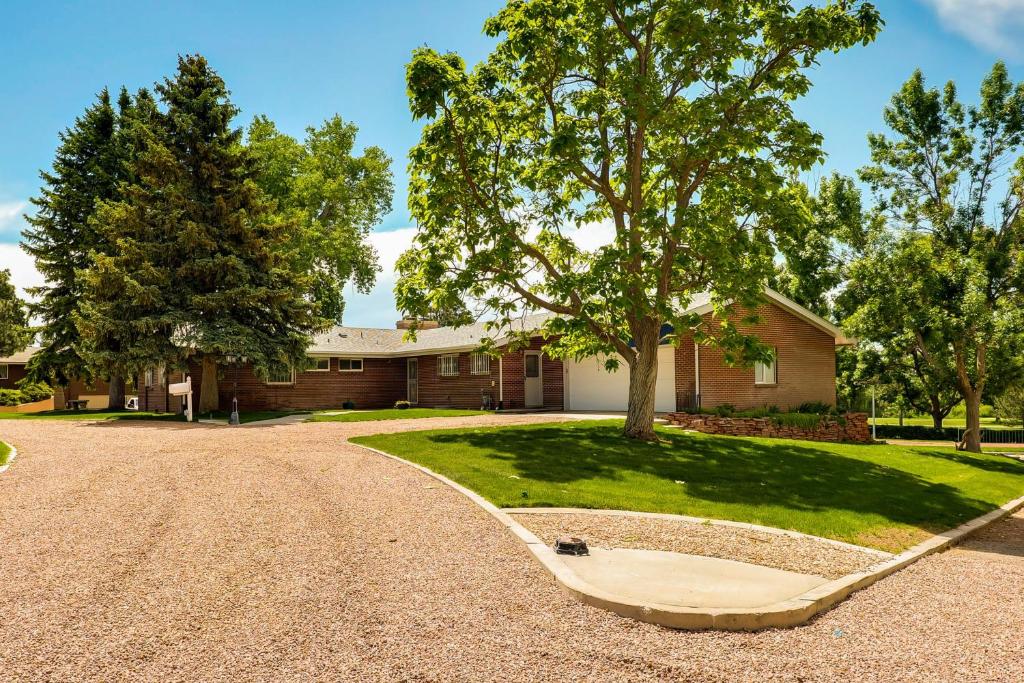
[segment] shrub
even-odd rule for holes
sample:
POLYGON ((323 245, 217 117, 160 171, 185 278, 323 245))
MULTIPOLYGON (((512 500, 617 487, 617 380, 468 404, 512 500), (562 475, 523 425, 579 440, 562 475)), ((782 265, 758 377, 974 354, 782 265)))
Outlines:
POLYGON ((405 410, 411 408, 411 403, 406 400, 400 400, 395 402, 394 408, 400 410, 405 410))
POLYGON ((713 409, 714 413, 720 417, 728 417, 732 416, 735 412, 735 405, 724 403, 717 406, 713 409))
POLYGON ((790 412, 804 414, 825 415, 833 413, 834 407, 826 403, 814 401, 816 402, 803 402, 790 412))
POLYGON ((351 400, 345 400, 342 405, 343 409, 347 410, 351 410, 355 409, 355 403, 351 400))
POLYGON ((26 383, 18 386, 20 386, 20 393, 22 394, 24 403, 28 403, 45 400, 49 398, 53 395, 53 389, 44 383, 26 383))
POLYGON ((22 395, 19 390, 9 389, 0 389, 0 406, 16 406, 22 403, 22 395))
POLYGON ((817 428, 820 424, 822 419, 822 415, 814 413, 806 413, 795 412, 791 413, 780 413, 771 416, 771 419, 781 426, 785 426, 796 427, 810 430, 817 428))

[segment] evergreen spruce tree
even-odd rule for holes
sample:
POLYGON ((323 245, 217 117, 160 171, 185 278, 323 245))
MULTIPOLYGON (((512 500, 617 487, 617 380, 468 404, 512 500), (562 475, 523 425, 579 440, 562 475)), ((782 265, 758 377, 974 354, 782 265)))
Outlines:
POLYGON ((0 356, 7 356, 22 350, 26 347, 30 340, 31 335, 28 326, 28 316, 25 304, 18 296, 15 288, 10 281, 10 271, 6 269, 0 269, 0 356))
POLYGON ((82 340, 75 321, 82 299, 84 285, 81 274, 90 264, 90 253, 106 251, 104 239, 90 223, 97 201, 117 198, 123 163, 116 144, 117 116, 106 88, 93 104, 66 130, 62 132, 52 170, 40 172, 44 183, 40 196, 31 200, 37 209, 34 215, 26 217, 31 227, 24 232, 23 249, 35 259, 37 270, 46 278, 46 284, 28 291, 36 298, 31 311, 41 322, 40 330, 42 349, 33 358, 30 368, 32 379, 66 385, 73 378, 92 378, 94 369, 82 353, 82 340))
POLYGON ((154 364, 182 367, 193 357, 201 359, 203 371, 199 407, 201 413, 218 408, 217 367, 245 359, 260 372, 302 361, 311 333, 325 326, 303 294, 310 285, 290 264, 296 262, 287 252, 291 224, 274 218, 269 204, 254 182, 255 166, 241 142, 241 131, 230 126, 238 110, 231 104, 225 84, 201 56, 180 57, 175 77, 155 86, 165 110, 159 116, 160 126, 133 124, 128 133, 136 150, 135 179, 124 187, 121 200, 102 202, 93 223, 114 249, 96 255, 88 276, 80 327, 108 353, 110 362, 139 371, 154 364))

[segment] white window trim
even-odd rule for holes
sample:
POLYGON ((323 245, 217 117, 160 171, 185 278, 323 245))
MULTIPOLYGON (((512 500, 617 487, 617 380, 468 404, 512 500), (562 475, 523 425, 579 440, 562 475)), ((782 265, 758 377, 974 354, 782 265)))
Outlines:
POLYGON ((364 369, 365 363, 363 358, 348 357, 346 358, 339 358, 338 361, 339 372, 348 373, 361 373, 364 369), (343 369, 342 366, 341 361, 359 361, 359 369, 343 369))
POLYGON ((295 369, 293 366, 290 366, 290 380, 282 382, 278 381, 272 381, 268 378, 265 384, 271 386, 287 386, 294 385, 296 376, 295 369))
POLYGON ((330 358, 316 357, 310 357, 310 359, 313 363, 317 363, 326 360, 327 362, 327 368, 322 369, 315 366, 315 365, 305 370, 307 372, 317 372, 321 373, 330 371, 330 358))
POLYGON ((480 353, 473 353, 470 357, 470 370, 472 375, 490 375, 490 357, 488 354, 480 353), (482 363, 483 367, 482 368, 478 367, 478 363, 482 363))
POLYGON ((456 377, 460 375, 459 358, 459 354, 444 354, 438 356, 438 377, 456 377), (449 364, 454 368, 454 372, 445 372, 446 365, 449 364))
POLYGON ((754 384, 757 386, 776 386, 778 383, 778 369, 777 365, 778 357, 776 350, 771 364, 767 364, 759 362, 755 362, 754 369, 754 384), (765 374, 768 369, 772 370, 770 380, 766 381, 765 374))
POLYGON ((0 364, 0 380, 9 380, 9 364, 0 364))

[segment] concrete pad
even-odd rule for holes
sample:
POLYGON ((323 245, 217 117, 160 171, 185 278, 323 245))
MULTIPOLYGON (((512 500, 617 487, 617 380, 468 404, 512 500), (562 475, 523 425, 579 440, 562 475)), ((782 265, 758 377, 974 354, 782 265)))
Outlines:
POLYGON ((826 578, 787 571, 731 560, 652 550, 592 548, 588 557, 559 556, 582 580, 597 588, 630 601, 699 608, 745 608, 760 607, 789 600, 829 582, 826 578))

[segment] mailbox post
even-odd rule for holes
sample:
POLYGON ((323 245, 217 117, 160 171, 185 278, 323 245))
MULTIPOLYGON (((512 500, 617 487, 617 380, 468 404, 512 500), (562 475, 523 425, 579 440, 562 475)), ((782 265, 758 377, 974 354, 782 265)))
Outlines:
POLYGON ((193 405, 192 401, 193 397, 192 392, 191 377, 187 376, 184 382, 172 384, 168 387, 169 394, 173 396, 186 396, 186 402, 185 416, 187 422, 193 421, 193 405))

